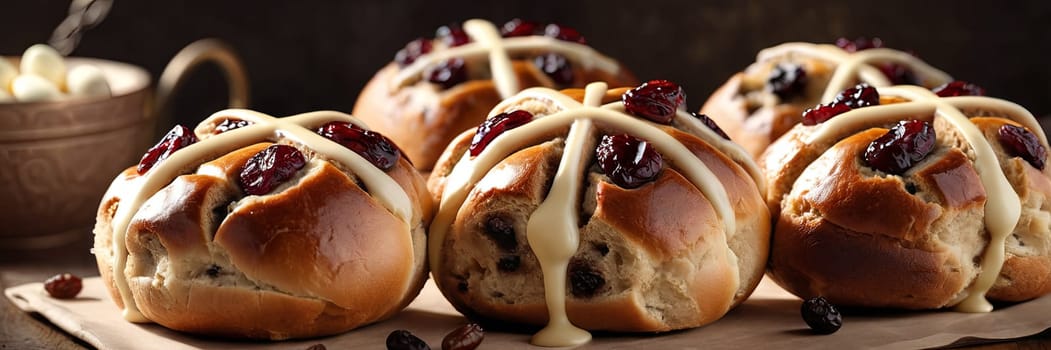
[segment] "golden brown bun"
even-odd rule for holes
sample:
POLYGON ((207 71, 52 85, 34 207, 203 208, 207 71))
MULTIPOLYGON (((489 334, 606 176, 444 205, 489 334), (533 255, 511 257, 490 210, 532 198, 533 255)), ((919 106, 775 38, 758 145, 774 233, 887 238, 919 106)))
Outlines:
MULTIPOLYGON (((264 142, 238 149, 200 166, 214 170, 181 175, 147 200, 133 217, 126 238, 128 256, 125 274, 137 307, 148 319, 174 330, 224 337, 280 340, 335 334, 393 316, 416 297, 426 278, 425 228, 430 219, 432 206, 422 177, 403 156, 388 173, 408 195, 412 205, 412 223, 404 223, 359 186, 356 177, 306 149, 307 165, 291 180, 267 195, 246 197, 238 185, 237 176, 248 159, 272 143, 264 142)), ((102 277, 119 307, 126 305, 114 283, 112 239, 114 212, 129 193, 125 189, 139 177, 132 166, 117 177, 104 198, 97 217, 95 252, 102 277)))
MULTIPOLYGON (((732 139, 746 149, 753 157, 757 157, 773 142, 802 120, 802 113, 806 110, 826 101, 821 101, 822 95, 828 87, 837 67, 836 63, 797 53, 750 64, 745 70, 734 75, 711 95, 702 107, 700 112, 706 114, 720 126, 732 139), (782 64, 801 67, 806 73, 806 82, 801 92, 788 96, 784 100, 769 89, 766 84, 774 68, 782 64)), ((947 82, 913 72, 921 86, 931 88, 947 82)), ((856 77, 853 82, 861 81, 861 77, 856 77)))
MULTIPOLYGON (((962 135, 947 123, 935 118, 933 124, 938 136, 934 152, 900 176, 877 172, 865 164, 861 156, 871 142, 886 133, 888 129, 841 130, 833 144, 806 143, 815 128, 799 125, 776 142, 758 160, 768 177, 768 203, 776 220, 769 271, 774 280, 791 292, 803 298, 823 296, 837 305, 915 309, 932 309, 957 305, 968 293, 967 289, 978 275, 989 238, 985 225, 987 195, 962 135)), ((1004 124, 1019 125, 1011 120, 997 117, 970 118, 992 145, 1000 164, 1022 203, 1021 219, 1006 244, 1006 261, 987 298, 998 301, 1023 301, 1051 292, 1051 180, 1047 171, 1038 170, 1022 159, 1006 154, 997 138, 997 130, 1004 124)), ((904 114, 900 120, 924 117, 904 114)), ((847 113, 834 118, 850 118, 847 113)))
MULTIPOLYGON (((700 326, 717 320, 751 293, 763 275, 768 251, 770 225, 767 210, 752 178, 735 161, 712 146, 710 141, 668 125, 660 127, 707 165, 726 189, 737 221, 736 232, 726 233, 710 201, 674 166, 667 163, 655 181, 630 190, 614 184, 593 164, 587 168, 580 214, 580 246, 570 261, 566 311, 573 324, 586 329, 633 332, 666 331, 700 326), (602 285, 591 292, 573 287, 574 274, 598 276, 602 285)), ((470 192, 441 244, 442 254, 434 275, 438 286, 456 309, 476 319, 540 326, 548 320, 541 269, 526 236, 526 221, 545 198, 563 152, 565 129, 558 135, 547 135, 499 162, 470 192), (509 246, 493 239, 487 228, 494 221, 513 227, 514 243, 509 246), (520 261, 512 270, 503 265, 509 258, 520 261)), ((472 141, 473 129, 454 139, 438 163, 427 184, 438 199, 445 190, 446 177, 472 141)), ((535 114, 553 107, 534 103, 507 107, 528 110, 535 114)), ((618 100, 624 89, 609 90, 603 103, 618 100)), ((567 90, 562 93, 580 100, 583 95, 581 90, 567 90)), ((625 132, 601 127, 604 133, 625 132)), ((584 147, 595 148, 596 139, 584 147)))
MULTIPOLYGON (((447 90, 425 80, 397 89, 390 85, 400 69, 396 64, 391 63, 379 71, 363 89, 357 100, 352 114, 361 119, 373 129, 387 136, 400 146, 418 169, 426 171, 431 169, 449 142, 463 131, 475 127, 486 119, 490 110, 502 100, 492 80, 469 80, 447 90)), ((581 87, 591 82, 600 81, 608 82, 612 86, 634 85, 638 83, 633 74, 623 67, 614 75, 595 69, 584 69, 577 63, 573 68, 575 80, 569 87, 581 87)), ((522 88, 542 86, 553 87, 554 83, 542 72, 535 67, 530 58, 512 61, 513 68, 522 88)))

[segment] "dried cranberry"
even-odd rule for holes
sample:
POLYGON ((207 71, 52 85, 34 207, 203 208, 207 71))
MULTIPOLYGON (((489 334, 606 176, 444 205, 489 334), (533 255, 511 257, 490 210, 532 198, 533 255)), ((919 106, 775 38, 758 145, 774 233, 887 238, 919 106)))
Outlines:
POLYGON ((234 118, 227 118, 215 127, 214 132, 216 134, 220 134, 232 130, 248 126, 253 124, 253 122, 234 118))
POLYGON ((835 101, 841 102, 851 108, 860 108, 875 105, 879 105, 880 101, 880 97, 878 91, 873 87, 867 84, 862 83, 841 92, 835 97, 835 101))
POLYGON ((886 63, 876 66, 888 79, 893 85, 917 85, 918 80, 913 72, 909 69, 906 66, 894 63, 886 63))
POLYGON ((428 81, 440 85, 445 89, 447 89, 467 80, 467 73, 463 58, 454 58, 442 62, 435 66, 430 68, 425 74, 428 81))
POLYGON ((395 58, 395 62, 401 67, 408 66, 421 56, 432 51, 432 41, 425 38, 419 38, 410 42, 402 49, 397 52, 395 58))
POLYGON ((932 90, 935 94, 941 97, 966 96, 984 96, 986 92, 985 89, 975 84, 964 81, 956 81, 950 82, 934 88, 932 90))
POLYGON ((430 347, 422 340, 407 330, 398 329, 390 333, 386 339, 386 346, 388 350, 430 350, 430 347))
POLYGON ((45 281, 44 286, 45 289, 50 296, 57 299, 71 299, 76 297, 82 289, 82 280, 77 276, 67 273, 63 273, 51 277, 45 281))
POLYGON ((604 135, 596 150, 596 156, 600 167, 607 176, 616 184, 624 188, 636 188, 657 178, 662 166, 662 157, 651 144, 641 139, 625 134, 618 135, 604 135))
POLYGON ((540 24, 536 22, 515 18, 504 24, 501 28, 501 35, 504 37, 513 37, 530 36, 539 34, 540 24))
POLYGON ((574 42, 581 44, 587 44, 585 38, 574 28, 558 24, 551 23, 546 26, 544 30, 544 35, 550 37, 565 41, 574 42))
POLYGON ((1000 127, 998 131, 998 137, 1005 150, 1011 155, 1016 157, 1020 157, 1025 160, 1035 168, 1042 170, 1044 169, 1047 152, 1043 145, 1041 145, 1037 136, 1023 127, 1008 124, 1000 127))
POLYGON ((546 74, 557 84, 563 86, 571 85, 574 80, 574 73, 570 63, 564 56, 553 53, 541 54, 534 59, 534 65, 546 74))
POLYGON ((472 350, 477 348, 484 339, 484 330, 479 324, 473 323, 469 323, 448 333, 443 339, 442 344, 442 350, 472 350))
POLYGON ((767 81, 767 85, 773 93, 774 93, 782 100, 786 100, 799 95, 804 92, 807 80, 806 72, 801 65, 778 65, 773 68, 767 81))
POLYGON ((850 53, 873 48, 879 48, 883 47, 883 41, 879 38, 874 38, 870 39, 865 37, 859 37, 853 40, 845 38, 840 38, 836 40, 835 45, 850 53))
POLYGON ((386 137, 373 131, 364 129, 351 123, 343 122, 329 122, 316 130, 317 133, 353 151, 380 169, 387 170, 395 166, 402 152, 386 137))
POLYGON ((176 125, 173 129, 168 132, 157 144, 152 147, 144 154, 139 163, 137 169, 138 174, 142 175, 149 171, 155 164, 164 160, 180 149, 197 142, 199 138, 188 128, 181 125, 176 125))
POLYGON ((893 174, 901 174, 923 159, 934 149, 936 136, 934 128, 927 122, 918 120, 900 121, 892 127, 888 132, 870 143, 863 155, 863 160, 874 169, 893 174))
POLYGON ((274 188, 288 180, 300 169, 305 166, 306 160, 300 151, 291 146, 274 144, 256 154, 247 161, 241 171, 239 177, 241 187, 250 195, 263 195, 271 192, 274 188))
POLYGON ((505 132, 523 125, 531 121, 533 117, 532 113, 522 110, 516 110, 511 112, 501 113, 490 118, 483 122, 478 128, 472 140, 469 150, 471 157, 478 156, 496 137, 505 132))
POLYGON ((444 43, 449 47, 454 47, 463 45, 469 43, 471 40, 467 33, 462 28, 457 22, 452 24, 446 25, 439 27, 436 31, 435 38, 442 41, 444 43))
POLYGON ((830 334, 835 332, 841 328, 842 324, 842 318, 837 308, 821 296, 805 300, 801 306, 801 316, 807 324, 815 333, 822 334, 830 334))
POLYGON ((816 106, 805 111, 802 115, 802 124, 809 126, 820 124, 828 120, 837 115, 850 111, 850 107, 843 103, 838 101, 832 102, 816 106))
POLYGON ((707 115, 695 112, 689 113, 695 118, 699 120, 706 126, 714 132, 726 140, 730 140, 729 136, 710 118, 707 115))
POLYGON ((629 90, 622 95, 622 100, 626 110, 633 115, 645 118, 658 123, 670 124, 676 112, 685 101, 685 93, 679 85, 667 80, 651 80, 633 89, 629 90))

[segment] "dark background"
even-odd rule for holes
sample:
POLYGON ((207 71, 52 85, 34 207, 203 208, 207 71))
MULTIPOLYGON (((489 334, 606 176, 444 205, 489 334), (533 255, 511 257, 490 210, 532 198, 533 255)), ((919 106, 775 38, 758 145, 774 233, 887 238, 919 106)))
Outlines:
MULTIPOLYGON (((656 1, 652 0, 488 2, 387 0, 383 1, 142 1, 116 0, 108 18, 86 34, 74 55, 112 59, 142 65, 156 79, 169 59, 182 47, 198 38, 217 37, 229 42, 243 58, 252 82, 253 108, 276 116, 330 108, 350 112, 360 89, 407 41, 422 36, 433 36, 434 29, 442 24, 478 17, 500 24, 513 17, 558 22, 579 28, 593 47, 627 64, 641 79, 662 78, 674 80, 687 87, 689 109, 696 110, 716 87, 754 60, 757 50, 787 41, 833 42, 837 37, 878 36, 890 47, 911 51, 959 79, 973 81, 987 88, 990 95, 1013 100, 1041 116, 1051 114, 1051 59, 1051 1, 996 1, 926 2, 894 0, 868 1, 656 1)), ((33 43, 45 42, 68 10, 69 1, 4 1, 0 8, 0 53, 17 55, 33 43)), ((176 120, 191 125, 224 106, 227 91, 216 68, 209 66, 192 75, 186 88, 177 95, 176 120)))

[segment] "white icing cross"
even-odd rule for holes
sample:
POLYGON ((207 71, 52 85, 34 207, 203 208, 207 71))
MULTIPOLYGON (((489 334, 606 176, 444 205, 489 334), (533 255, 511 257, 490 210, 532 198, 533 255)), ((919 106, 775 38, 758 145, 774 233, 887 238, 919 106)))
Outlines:
MULTIPOLYGON (((492 113, 509 110, 531 100, 548 101, 559 111, 548 115, 536 115, 531 122, 495 137, 477 157, 465 153, 448 176, 437 214, 431 227, 429 247, 431 271, 439 271, 444 238, 471 189, 501 161, 514 152, 533 144, 543 135, 554 134, 569 126, 564 150, 549 193, 527 222, 527 238, 540 263, 545 279, 545 292, 550 319, 548 326, 533 338, 534 344, 548 346, 577 345, 591 337, 571 324, 565 314, 565 278, 568 262, 577 249, 579 238, 576 209, 579 202, 580 188, 594 150, 586 147, 599 131, 594 122, 625 131, 650 143, 708 198, 723 224, 726 238, 732 236, 736 230, 735 215, 725 188, 708 167, 680 142, 652 122, 628 115, 621 101, 600 105, 607 90, 606 83, 592 83, 587 86, 583 104, 563 94, 549 88, 531 88, 499 104, 492 113)), ((743 164, 752 164, 742 149, 717 135, 681 109, 676 115, 679 124, 689 124, 705 133, 703 138, 724 148, 734 150, 745 160, 743 164)), ((758 169, 752 176, 758 178, 758 169)))
POLYGON ((876 48, 861 50, 851 53, 844 50, 834 45, 792 42, 761 50, 757 56, 757 61, 762 62, 794 54, 803 54, 836 64, 835 70, 820 100, 824 102, 831 101, 838 93, 855 84, 855 75, 861 81, 877 87, 883 87, 893 85, 888 79, 873 63, 891 62, 901 64, 909 68, 920 77, 927 79, 931 84, 938 85, 950 82, 952 79, 948 74, 933 67, 912 55, 901 51, 885 48, 876 48))
POLYGON ((356 153, 316 133, 312 129, 333 121, 348 122, 365 128, 361 122, 347 114, 331 111, 319 111, 282 118, 276 118, 262 113, 241 109, 230 109, 215 113, 200 124, 195 131, 200 141, 173 152, 168 158, 157 163, 145 174, 134 179, 129 189, 119 195, 121 201, 113 220, 113 251, 116 260, 113 266, 114 281, 125 305, 124 318, 133 322, 150 322, 138 310, 129 292, 124 270, 128 254, 124 242, 130 222, 143 203, 179 176, 216 157, 262 141, 287 140, 329 157, 358 176, 379 202, 401 220, 407 233, 413 209, 408 195, 390 176, 356 153), (250 125, 215 135, 205 133, 206 126, 215 125, 228 118, 250 121, 250 125))
POLYGON ((428 53, 421 56, 408 66, 401 69, 393 79, 392 88, 396 89, 406 86, 419 80, 425 69, 452 58, 464 58, 488 56, 492 78, 502 98, 509 98, 520 90, 520 84, 512 68, 510 55, 526 54, 540 51, 557 53, 564 56, 570 61, 579 63, 586 69, 599 69, 614 75, 619 69, 618 64, 613 60, 597 52, 589 46, 544 36, 530 36, 503 38, 496 26, 490 22, 479 19, 470 19, 463 24, 463 29, 473 41, 466 44, 428 53))
POLYGON ((991 238, 984 253, 979 275, 969 288, 966 298, 956 308, 966 312, 987 312, 993 309, 985 298, 985 293, 991 288, 1003 265, 1005 239, 1014 231, 1021 214, 1021 201, 1000 166, 992 147, 981 131, 970 120, 963 111, 993 111, 1019 123, 1037 136, 1044 147, 1048 147, 1047 138, 1034 116, 1024 108, 1014 103, 994 98, 979 96, 940 97, 921 86, 899 86, 878 88, 880 95, 903 98, 910 102, 871 106, 852 110, 832 118, 818 126, 806 141, 807 144, 830 145, 846 133, 859 131, 863 128, 884 125, 900 120, 904 117, 930 121, 935 117, 943 118, 959 131, 974 152, 974 166, 987 193, 984 221, 991 238))

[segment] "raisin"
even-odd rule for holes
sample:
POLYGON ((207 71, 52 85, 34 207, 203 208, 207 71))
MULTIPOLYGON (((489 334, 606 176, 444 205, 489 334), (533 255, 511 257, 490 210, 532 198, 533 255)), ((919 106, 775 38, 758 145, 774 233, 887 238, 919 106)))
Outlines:
POLYGON ((937 95, 941 97, 968 96, 984 96, 986 92, 985 89, 975 84, 963 81, 953 81, 934 88, 931 90, 937 95))
POLYGON ((917 186, 913 183, 905 183, 905 188, 908 193, 913 195, 917 193, 919 191, 918 190, 917 186))
POLYGON ((475 323, 469 323, 448 333, 443 339, 442 344, 442 350, 472 350, 477 348, 484 339, 484 329, 479 325, 475 323))
POLYGON ((574 260, 570 262, 568 269, 570 282, 570 287, 572 295, 578 298, 589 298, 594 296, 605 284, 605 280, 600 272, 583 262, 578 260, 574 260))
POLYGON ((424 73, 428 81, 438 85, 445 89, 451 88, 467 80, 467 70, 465 66, 465 61, 461 58, 453 58, 444 61, 435 66, 430 68, 424 73))
POLYGON ((849 88, 841 92, 835 97, 835 101, 843 103, 852 109, 876 105, 880 105, 880 97, 878 91, 873 87, 865 83, 861 83, 851 88, 849 88))
POLYGON ((454 47, 463 45, 469 43, 471 40, 467 33, 463 30, 461 25, 457 23, 454 23, 442 26, 437 29, 435 34, 435 38, 442 41, 444 43, 449 47, 454 47))
POLYGON ((863 37, 859 37, 853 40, 841 37, 835 41, 835 45, 845 50, 845 51, 853 53, 859 51, 874 48, 879 48, 883 47, 883 43, 881 39, 877 37, 871 38, 863 37))
POLYGON ((559 24, 551 23, 544 28, 544 35, 550 37, 565 41, 586 45, 588 43, 583 36, 575 29, 571 27, 559 24))
POLYGON ((495 243, 499 247, 504 250, 514 252, 518 246, 512 221, 508 216, 499 214, 493 214, 486 218, 484 222, 484 231, 495 243))
POLYGON ((137 169, 138 174, 142 175, 149 171, 154 165, 166 159, 179 150, 199 141, 193 131, 186 127, 181 125, 176 125, 155 145, 144 154, 139 163, 137 169))
POLYGON ((615 184, 626 189, 633 189, 655 180, 658 176, 662 168, 662 157, 649 142, 626 134, 617 135, 603 135, 599 144, 596 148, 596 159, 603 173, 615 184))
POLYGON ((900 175, 917 163, 927 157, 934 149, 936 137, 935 130, 928 122, 918 120, 900 121, 892 127, 888 132, 871 142, 862 155, 865 163, 875 169, 888 173, 900 175))
POLYGON ((491 117, 484 121, 476 130, 475 134, 469 147, 469 152, 472 157, 478 156, 496 137, 505 132, 528 123, 533 119, 533 115, 527 111, 521 110, 516 110, 511 112, 501 113, 491 117))
POLYGON ((257 153, 246 162, 241 171, 239 177, 241 188, 251 195, 263 195, 268 193, 278 186, 292 178, 294 174, 304 167, 306 163, 306 159, 300 151, 292 146, 275 144, 257 153))
POLYGON ((45 289, 51 297, 58 299, 71 299, 76 297, 82 289, 82 280, 77 276, 68 273, 64 273, 53 276, 45 281, 44 286, 45 289))
POLYGON ((783 101, 799 95, 804 91, 807 82, 806 71, 799 65, 794 65, 782 64, 774 67, 769 76, 767 82, 767 87, 783 101))
POLYGON ((1023 127, 1007 124, 1002 126, 998 131, 998 137, 1005 150, 1009 154, 1016 157, 1020 157, 1035 168, 1043 170, 1045 165, 1045 160, 1047 156, 1046 149, 1041 145, 1037 136, 1023 127))
POLYGON ((390 333, 386 339, 386 345, 388 350, 430 350, 430 347, 422 340, 407 330, 398 329, 390 333))
POLYGON ((717 123, 705 114, 694 112, 689 113, 695 118, 702 122, 704 125, 721 137, 726 140, 730 140, 730 138, 717 124, 717 123))
POLYGON ((317 128, 316 133, 337 143, 353 151, 377 167, 383 170, 388 170, 395 166, 399 158, 403 152, 388 138, 378 133, 347 122, 334 121, 317 128))
POLYGON ((806 300, 802 303, 801 312, 802 317, 807 324, 815 333, 822 334, 830 334, 839 330, 842 325, 842 318, 837 308, 821 296, 806 300))
POLYGON ((432 44, 431 40, 424 38, 419 38, 410 42, 402 49, 396 53, 395 60, 399 67, 404 67, 413 63, 416 59, 432 50, 432 44))
POLYGON ((829 103, 818 105, 812 108, 805 110, 802 116, 802 124, 809 126, 820 124, 840 114, 850 111, 852 108, 839 101, 834 101, 829 103))
POLYGON ((651 80, 635 88, 627 91, 622 96, 622 101, 626 110, 631 114, 662 124, 670 124, 679 108, 685 103, 685 92, 677 83, 665 80, 651 80))
POLYGON ((548 76, 559 86, 568 86, 572 84, 575 78, 572 66, 566 57, 555 53, 548 53, 534 57, 534 65, 548 76))
POLYGON ((499 270, 505 272, 513 272, 517 270, 520 266, 521 260, 518 255, 509 255, 500 258, 497 264, 499 270))
POLYGON ((515 18, 504 24, 501 28, 501 33, 503 37, 515 37, 530 36, 539 34, 543 34, 543 28, 540 28, 540 24, 534 21, 523 20, 518 18, 515 18))
POLYGON ((595 243, 597 244, 593 244, 594 249, 598 251, 599 252, 601 256, 606 256, 609 252, 610 250, 608 245, 604 243, 595 243))

